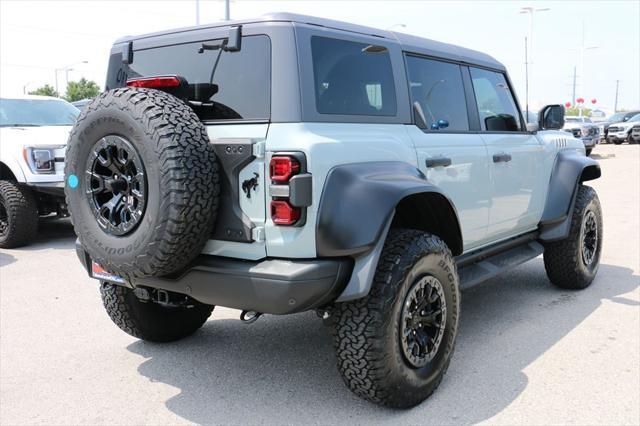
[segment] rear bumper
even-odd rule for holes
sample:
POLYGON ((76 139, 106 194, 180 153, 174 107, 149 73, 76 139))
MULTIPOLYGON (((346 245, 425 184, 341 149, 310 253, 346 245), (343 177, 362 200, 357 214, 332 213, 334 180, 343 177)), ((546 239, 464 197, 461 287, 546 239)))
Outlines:
MULTIPOLYGON (((343 290, 351 275, 354 263, 348 258, 299 260, 273 259, 254 261, 237 260, 215 256, 201 255, 177 277, 153 277, 137 279, 127 284, 133 287, 150 287, 188 295, 198 301, 208 304, 272 314, 290 314, 320 307, 332 302, 343 290)), ((77 255, 89 274, 91 270, 91 260, 80 244, 76 242, 77 255)))

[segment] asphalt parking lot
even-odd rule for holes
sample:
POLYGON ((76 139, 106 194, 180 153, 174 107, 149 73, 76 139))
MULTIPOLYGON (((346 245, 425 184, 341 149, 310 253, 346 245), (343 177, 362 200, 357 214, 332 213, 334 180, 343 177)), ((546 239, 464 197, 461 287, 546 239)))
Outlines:
POLYGON ((329 332, 313 312, 285 317, 265 316, 251 326, 237 321, 239 311, 218 308, 202 329, 186 340, 169 344, 150 344, 131 338, 113 325, 102 308, 97 283, 87 277, 76 258, 73 246, 75 238, 69 221, 44 221, 38 242, 20 250, 0 250, 0 424, 163 424, 206 423, 243 424, 336 424, 341 423, 432 424, 639 424, 640 416, 640 145, 598 146, 593 153, 603 168, 603 178, 593 183, 600 196, 604 214, 604 250, 599 276, 589 289, 579 292, 557 290, 547 281, 541 257, 488 282, 464 292, 460 331, 455 356, 440 388, 429 400, 411 411, 397 411, 380 408, 355 397, 343 385, 335 367, 329 332))

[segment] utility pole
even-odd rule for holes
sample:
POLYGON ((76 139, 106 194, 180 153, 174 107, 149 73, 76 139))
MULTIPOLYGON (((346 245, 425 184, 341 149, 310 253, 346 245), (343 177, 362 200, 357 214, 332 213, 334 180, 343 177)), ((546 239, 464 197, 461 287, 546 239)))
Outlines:
POLYGON ((617 112, 618 94, 619 84, 620 80, 616 80, 616 89, 615 96, 614 109, 614 113, 617 112))
POLYGON ((200 25, 200 7, 199 0, 195 0, 196 12, 196 25, 200 25))
POLYGON ((573 78, 572 89, 572 106, 575 105, 576 97, 576 66, 574 66, 573 78))
POLYGON ((525 37, 525 92, 526 114, 526 122, 530 121, 529 120, 529 85, 528 64, 528 49, 527 51, 528 41, 526 35, 525 37))
POLYGON ((230 19, 230 0, 224 0, 225 2, 225 20, 229 21, 230 19))

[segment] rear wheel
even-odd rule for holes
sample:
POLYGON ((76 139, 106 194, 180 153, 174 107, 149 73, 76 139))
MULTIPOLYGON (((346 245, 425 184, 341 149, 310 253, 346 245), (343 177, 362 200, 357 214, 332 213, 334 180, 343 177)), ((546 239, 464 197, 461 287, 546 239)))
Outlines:
POLYGON ((122 330, 134 337, 148 341, 161 342, 167 342, 177 340, 190 335, 200 328, 209 317, 214 307, 197 302, 185 296, 180 296, 182 304, 166 305, 151 301, 140 300, 131 289, 121 286, 103 283, 100 290, 104 307, 112 321, 122 330))
POLYGON ((37 232, 38 222, 38 211, 36 202, 31 190, 27 187, 11 181, 0 181, 0 248, 16 248, 26 245, 35 238, 37 232))
POLYGON ((588 287, 595 277, 599 266, 602 244, 602 216, 600 204, 595 189, 580 184, 577 194, 568 237, 563 240, 547 244, 544 253, 544 262, 547 275, 553 284, 559 287, 569 289, 582 289, 588 287))
POLYGON ((445 243, 435 236, 417 230, 397 230, 391 229, 383 250, 369 295, 364 298, 336 305, 333 318, 334 342, 339 370, 345 383, 355 394, 377 404, 400 408, 415 406, 431 395, 442 380, 452 357, 458 326, 460 296, 456 268, 450 252, 445 243))

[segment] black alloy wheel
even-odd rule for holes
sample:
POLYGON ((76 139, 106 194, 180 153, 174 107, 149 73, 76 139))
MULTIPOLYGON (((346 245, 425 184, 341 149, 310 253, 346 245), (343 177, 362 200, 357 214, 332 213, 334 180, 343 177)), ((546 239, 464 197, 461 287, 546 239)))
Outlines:
POLYGON ((8 215, 5 205, 4 201, 0 198, 0 239, 1 239, 5 238, 9 230, 8 215))
POLYGON ((422 368, 434 358, 441 344, 445 329, 446 321, 446 305, 443 287, 439 280, 433 276, 428 275, 419 279, 408 292, 403 306, 400 335, 402 350, 407 362, 414 368, 422 368))
POLYGON ((598 245, 598 233, 596 215, 593 210, 588 210, 585 214, 581 228, 582 251, 581 249, 583 263, 588 267, 594 262, 596 252, 598 245))
POLYGON ((98 141, 87 160, 86 175, 86 194, 94 215, 100 226, 107 234, 118 236, 126 235, 135 229, 142 219, 145 211, 147 188, 147 181, 145 171, 139 154, 129 141, 119 135, 108 135, 98 141))

